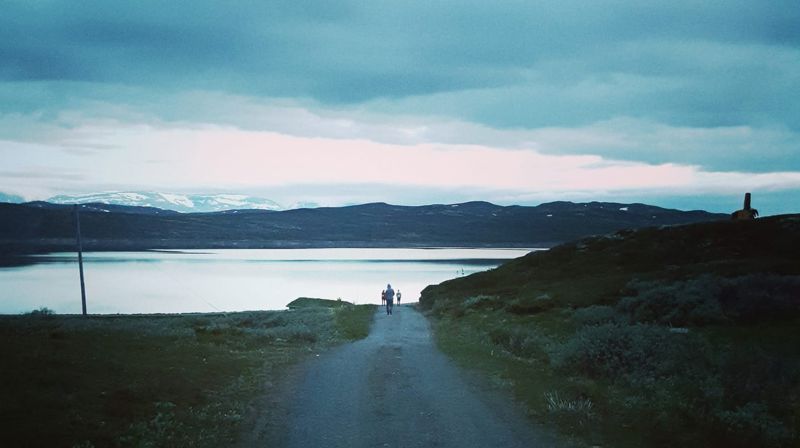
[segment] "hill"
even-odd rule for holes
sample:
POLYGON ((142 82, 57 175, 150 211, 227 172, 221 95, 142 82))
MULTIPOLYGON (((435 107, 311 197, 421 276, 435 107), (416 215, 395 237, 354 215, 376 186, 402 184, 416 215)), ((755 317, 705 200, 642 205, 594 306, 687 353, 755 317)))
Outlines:
POLYGON ((615 446, 797 446, 800 426, 800 358, 796 357, 800 338, 800 251, 800 215, 784 215, 747 222, 718 222, 624 231, 565 244, 511 261, 498 268, 425 288, 420 304, 438 318, 437 332, 441 346, 462 362, 479 367, 510 385, 538 418, 549 420, 593 444, 615 446))
MULTIPOLYGON (((695 211, 681 211, 640 204, 554 202, 533 207, 513 206, 504 207, 484 202, 470 202, 462 204, 436 205, 408 207, 377 203, 335 208, 298 209, 285 211, 237 210, 214 213, 177 213, 150 207, 133 207, 92 204, 81 204, 81 222, 84 246, 88 250, 127 250, 183 248, 359 247, 468 246, 548 247, 557 243, 589 235, 603 234, 623 228, 634 228, 726 219, 726 215, 695 211)), ((74 250, 74 219, 71 206, 38 202, 25 204, 0 204, 0 252, 12 253, 74 250)))

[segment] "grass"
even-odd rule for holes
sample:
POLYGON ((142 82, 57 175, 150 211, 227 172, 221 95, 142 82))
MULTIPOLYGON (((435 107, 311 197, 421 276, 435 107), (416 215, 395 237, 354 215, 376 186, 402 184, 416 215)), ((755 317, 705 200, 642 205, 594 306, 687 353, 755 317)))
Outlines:
POLYGON ((743 223, 714 223, 636 231, 587 239, 514 260, 495 270, 446 282, 423 291, 421 305, 432 316, 438 345, 461 364, 484 372, 495 384, 510 388, 527 407, 532 418, 556 426, 564 434, 586 444, 621 447, 699 446, 714 447, 790 447, 800 442, 800 362, 797 353, 800 335, 800 252, 800 216, 784 216, 743 223))
POLYGON ((216 314, 111 316, 61 316, 39 310, 29 315, 0 317, 0 358, 5 366, 0 371, 0 419, 3 423, 2 445, 7 446, 138 446, 229 446, 236 443, 249 403, 264 392, 263 383, 285 374, 287 368, 306 356, 345 341, 366 336, 374 310, 370 305, 354 306, 343 301, 334 309, 311 300, 290 311, 275 311, 216 314))
POLYGON ((355 340, 365 338, 369 333, 373 315, 376 307, 372 305, 354 305, 340 299, 336 300, 309 298, 302 297, 291 302, 286 306, 292 310, 298 309, 321 308, 327 308, 333 310, 335 318, 334 321, 338 334, 348 340, 355 340))
POLYGON ((544 395, 548 411, 554 414, 569 414, 570 418, 582 418, 589 419, 593 418, 593 403, 590 398, 565 399, 559 396, 558 392, 547 392, 544 395))
POLYGON ((358 305, 340 309, 336 314, 335 325, 340 335, 349 340, 354 340, 366 338, 368 336, 373 316, 375 312, 375 306, 371 305, 358 305))
MULTIPOLYGON (((490 383, 512 391, 516 399, 525 405, 531 418, 537 421, 557 425, 565 437, 578 439, 581 444, 599 445, 604 443, 604 437, 597 428, 586 424, 586 416, 568 415, 550 410, 547 395, 556 394, 563 400, 574 401, 597 396, 597 391, 604 386, 597 381, 562 374, 551 367, 545 347, 549 341, 545 340, 538 341, 536 348, 524 355, 517 355, 509 350, 509 345, 498 341, 498 334, 512 328, 520 335, 525 334, 525 328, 535 327, 536 322, 543 322, 546 327, 557 328, 557 322, 563 319, 558 312, 549 312, 534 319, 520 319, 516 316, 509 316, 499 311, 489 312, 469 312, 461 317, 442 317, 433 321, 434 333, 438 347, 465 368, 477 370, 489 377, 490 383)), ((548 332, 556 341, 559 336, 548 332)))

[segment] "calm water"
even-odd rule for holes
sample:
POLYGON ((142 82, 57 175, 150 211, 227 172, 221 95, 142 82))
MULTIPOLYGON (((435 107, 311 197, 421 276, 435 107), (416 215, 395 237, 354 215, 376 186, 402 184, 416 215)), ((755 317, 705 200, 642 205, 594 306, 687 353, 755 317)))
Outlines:
MULTIPOLYGON (((84 258, 88 313, 161 313, 231 311, 269 309, 283 309, 287 303, 298 297, 338 298, 359 303, 380 303, 380 291, 389 283, 403 293, 403 303, 417 301, 421 290, 427 285, 495 267, 505 261, 530 252, 524 249, 275 249, 271 250, 239 250, 85 253, 84 258)), ((66 253, 37 257, 38 263, 21 267, 0 268, 0 313, 15 314, 46 306, 59 314, 80 313, 80 292, 76 254, 66 253)))

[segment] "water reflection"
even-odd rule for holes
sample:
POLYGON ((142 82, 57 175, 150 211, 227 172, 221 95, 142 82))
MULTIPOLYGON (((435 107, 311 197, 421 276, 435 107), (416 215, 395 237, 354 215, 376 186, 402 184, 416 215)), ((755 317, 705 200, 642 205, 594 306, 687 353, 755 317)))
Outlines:
MULTIPOLYGON (((85 253, 88 307, 90 313, 130 313, 232 311, 262 309, 282 309, 289 301, 302 296, 349 300, 361 303, 379 303, 381 288, 390 283, 403 291, 404 302, 416 301, 425 286, 459 276, 492 268, 507 260, 527 254, 528 249, 269 249, 251 250, 116 252, 85 253)), ((0 313, 18 313, 45 306, 59 313, 80 313, 80 301, 75 254, 65 253, 34 257, 37 264, 0 268, 0 313)))

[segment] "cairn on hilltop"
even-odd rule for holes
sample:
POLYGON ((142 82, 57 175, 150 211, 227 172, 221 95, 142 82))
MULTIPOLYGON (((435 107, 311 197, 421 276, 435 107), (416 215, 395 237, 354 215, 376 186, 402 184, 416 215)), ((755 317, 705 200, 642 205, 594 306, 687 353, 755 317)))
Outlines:
POLYGON ((731 214, 732 220, 751 220, 755 219, 758 215, 758 210, 751 208, 751 193, 747 192, 745 195, 743 209, 736 211, 731 214))

